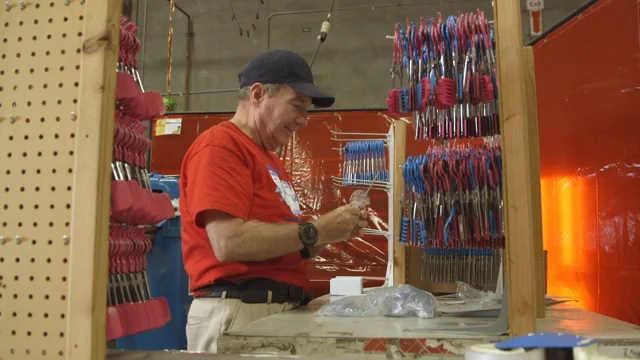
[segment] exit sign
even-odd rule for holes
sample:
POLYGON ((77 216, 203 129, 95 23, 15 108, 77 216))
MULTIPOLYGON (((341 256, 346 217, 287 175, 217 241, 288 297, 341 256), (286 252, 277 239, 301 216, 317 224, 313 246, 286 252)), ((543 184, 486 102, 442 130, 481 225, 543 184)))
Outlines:
POLYGON ((527 6, 527 10, 532 11, 539 11, 543 9, 544 7, 544 1, 542 0, 527 0, 526 2, 527 6))

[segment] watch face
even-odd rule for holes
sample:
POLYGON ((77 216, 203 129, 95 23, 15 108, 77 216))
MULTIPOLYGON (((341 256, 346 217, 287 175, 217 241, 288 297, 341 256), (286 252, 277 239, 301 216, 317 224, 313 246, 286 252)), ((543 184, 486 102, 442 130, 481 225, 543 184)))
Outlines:
POLYGON ((317 231, 314 226, 304 226, 302 230, 304 242, 308 244, 314 244, 317 240, 317 231))

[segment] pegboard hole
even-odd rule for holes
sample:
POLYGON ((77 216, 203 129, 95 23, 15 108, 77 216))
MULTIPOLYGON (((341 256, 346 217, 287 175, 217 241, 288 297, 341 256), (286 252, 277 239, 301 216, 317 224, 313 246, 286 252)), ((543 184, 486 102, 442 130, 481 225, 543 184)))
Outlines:
POLYGON ((32 242, 32 245, 36 245, 37 243, 37 241, 36 240, 32 240, 31 244, 32 242))
MULTIPOLYGON (((35 277, 34 279, 34 276, 30 276, 29 279, 30 281, 34 281, 35 277)), ((34 261, 36 260, 34 259, 33 259, 34 261)))
POLYGON ((27 317, 31 318, 33 315, 33 314, 29 312, 27 315, 27 317))
POLYGON ((31 353, 30 349, 26 349, 26 354, 29 355, 31 353))
POLYGON ((12 330, 11 333, 11 335, 15 336, 16 335, 16 331, 14 330, 12 330))
POLYGON ((64 295, 62 295, 61 297, 61 301, 62 299, 63 301, 66 300, 66 296, 64 295))
POLYGON ((26 332, 27 336, 31 336, 32 334, 32 332, 30 331, 28 331, 26 332))
POLYGON ((13 312, 12 315, 12 317, 17 317, 17 313, 15 312, 13 312))
POLYGON ((62 279, 63 282, 66 282, 67 281, 67 277, 65 276, 63 276, 62 279))
POLYGON ((79 18, 80 22, 81 21, 84 19, 83 15, 80 15, 79 18))

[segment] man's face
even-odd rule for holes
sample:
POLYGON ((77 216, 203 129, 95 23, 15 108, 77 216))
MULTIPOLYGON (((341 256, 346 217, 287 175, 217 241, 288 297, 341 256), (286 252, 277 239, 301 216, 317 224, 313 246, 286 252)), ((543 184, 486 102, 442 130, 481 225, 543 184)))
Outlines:
POLYGON ((284 85, 280 85, 277 93, 270 98, 265 92, 255 104, 256 117, 255 117, 261 140, 264 147, 269 151, 275 151, 280 147, 286 145, 295 131, 308 123, 308 109, 311 104, 311 98, 298 93, 288 86, 284 85))

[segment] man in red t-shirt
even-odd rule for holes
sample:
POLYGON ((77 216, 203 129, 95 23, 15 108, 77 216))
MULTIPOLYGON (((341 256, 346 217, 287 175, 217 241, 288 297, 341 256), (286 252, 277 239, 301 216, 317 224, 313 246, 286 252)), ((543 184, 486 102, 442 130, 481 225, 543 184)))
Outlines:
POLYGON ((335 99, 314 85, 311 69, 302 56, 286 50, 273 50, 253 58, 239 74, 240 86, 239 103, 233 118, 202 133, 189 148, 183 160, 180 181, 180 201, 183 260, 195 298, 190 307, 186 329, 189 351, 217 352, 217 339, 221 333, 269 315, 304 305, 310 301, 307 259, 317 254, 324 246, 356 236, 367 224, 365 210, 349 205, 343 206, 311 222, 301 224, 298 200, 291 184, 291 177, 274 151, 286 144, 297 129, 308 124, 308 106, 330 107, 335 99))

